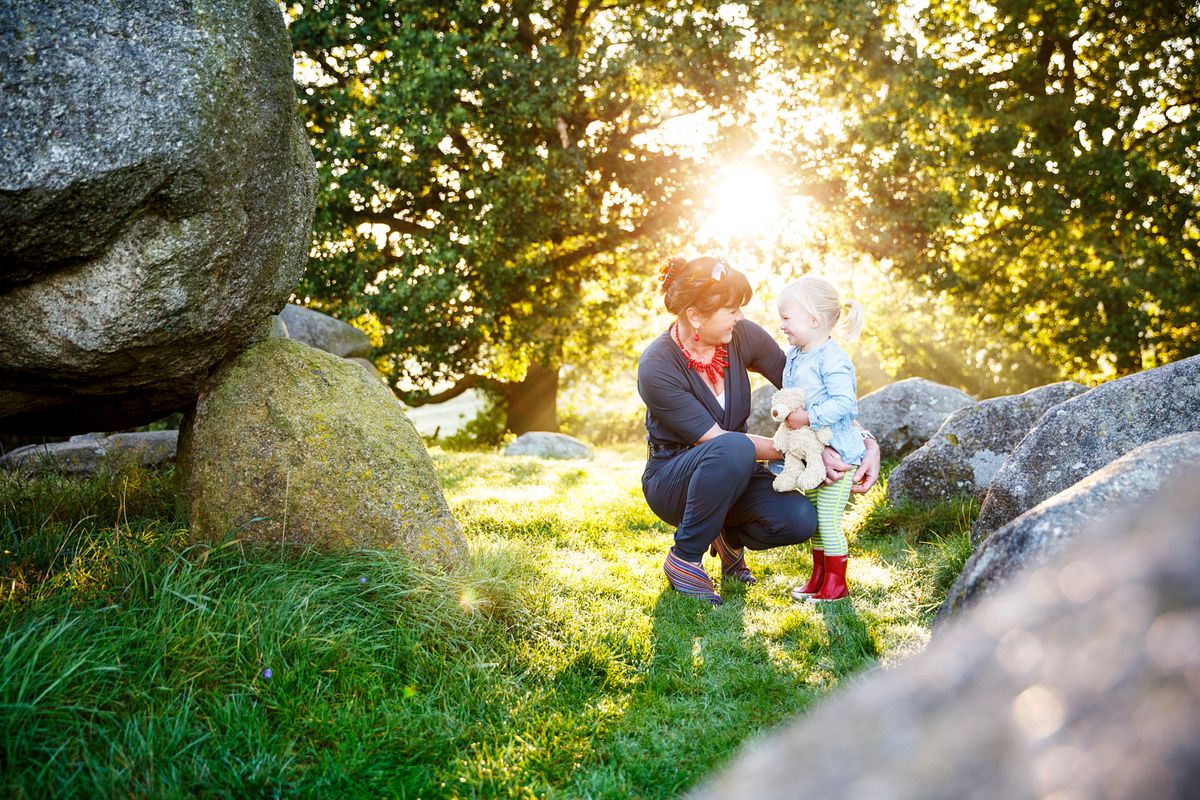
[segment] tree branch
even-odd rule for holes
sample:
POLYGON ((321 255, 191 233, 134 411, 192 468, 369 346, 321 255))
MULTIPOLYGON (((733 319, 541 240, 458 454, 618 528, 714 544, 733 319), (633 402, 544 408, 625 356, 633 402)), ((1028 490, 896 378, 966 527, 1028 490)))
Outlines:
POLYGON ((634 240, 655 232, 666 226, 677 212, 673 205, 667 204, 647 215, 631 230, 618 230, 571 251, 557 255, 549 261, 556 269, 571 266, 586 258, 606 251, 620 244, 634 240))
POLYGON ((535 50, 535 36, 531 17, 532 11, 532 5, 531 0, 516 0, 512 5, 512 10, 517 22, 517 31, 516 40, 526 53, 533 54, 535 50))
POLYGON ((568 0, 564 5, 560 24, 560 28, 569 56, 573 59, 578 59, 580 53, 581 41, 578 33, 581 22, 579 18, 579 8, 580 0, 568 0))
POLYGON ((469 374, 458 380, 451 388, 430 395, 422 392, 408 392, 402 393, 402 400, 408 405, 414 407, 441 403, 453 399, 474 388, 484 388, 496 391, 502 391, 505 387, 504 383, 495 379, 475 374, 469 374))
POLYGON ((356 227, 364 223, 385 225, 394 231, 424 237, 433 235, 433 229, 414 222, 396 217, 391 210, 376 212, 366 210, 359 212, 355 212, 346 219, 356 227))

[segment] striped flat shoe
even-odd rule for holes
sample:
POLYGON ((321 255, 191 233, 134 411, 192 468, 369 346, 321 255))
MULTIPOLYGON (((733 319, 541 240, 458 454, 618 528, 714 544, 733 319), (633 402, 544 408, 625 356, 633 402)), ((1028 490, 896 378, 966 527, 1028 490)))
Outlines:
POLYGON ((676 556, 672 548, 668 554, 663 566, 664 571, 672 587, 677 591, 685 595, 704 599, 714 606, 721 605, 724 600, 717 594, 713 585, 707 574, 701 565, 688 562, 676 556))
POLYGON ((744 556, 744 548, 731 548, 724 539, 723 531, 713 542, 710 549, 710 555, 719 556, 722 564, 722 573, 726 576, 736 579, 747 585, 756 584, 756 579, 746 564, 744 556))

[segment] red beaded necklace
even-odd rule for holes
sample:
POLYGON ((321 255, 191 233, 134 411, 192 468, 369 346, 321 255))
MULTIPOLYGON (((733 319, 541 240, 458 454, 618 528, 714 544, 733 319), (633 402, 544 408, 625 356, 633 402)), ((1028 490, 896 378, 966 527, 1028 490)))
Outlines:
POLYGON ((710 384, 714 385, 723 377, 724 371, 728 364, 727 348, 725 344, 717 345, 713 356, 708 363, 702 362, 692 356, 679 337, 678 325, 672 325, 671 329, 673 337, 687 360, 687 366, 704 376, 710 384))

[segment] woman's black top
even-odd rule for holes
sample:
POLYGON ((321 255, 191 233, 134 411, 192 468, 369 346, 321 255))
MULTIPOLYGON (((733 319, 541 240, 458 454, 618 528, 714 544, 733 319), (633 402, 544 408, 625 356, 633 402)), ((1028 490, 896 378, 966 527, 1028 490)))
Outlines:
POLYGON ((688 367, 686 358, 668 330, 654 340, 640 356, 638 368, 638 390, 646 406, 645 422, 650 445, 683 448, 690 447, 716 423, 724 430, 744 432, 751 407, 750 403, 749 370, 761 374, 777 387, 781 385, 785 356, 780 347, 765 330, 753 322, 743 320, 735 325, 728 349, 729 364, 725 372, 725 404, 723 409, 700 374, 688 367))

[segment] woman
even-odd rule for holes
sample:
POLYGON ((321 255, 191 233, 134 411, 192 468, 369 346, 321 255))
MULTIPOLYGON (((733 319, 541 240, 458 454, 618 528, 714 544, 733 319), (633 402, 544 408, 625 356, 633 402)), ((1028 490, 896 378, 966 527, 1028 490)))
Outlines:
MULTIPOLYGON (((745 433, 750 409, 749 370, 755 371, 780 387, 785 360, 784 352, 765 330, 744 318, 741 309, 753 296, 747 278, 720 259, 703 257, 692 260, 670 259, 660 276, 665 305, 677 320, 646 348, 639 360, 638 389, 646 405, 649 457, 643 477, 643 492, 654 514, 678 528, 663 567, 672 586, 685 595, 700 597, 717 606, 722 602, 701 563, 705 550, 720 557, 723 574, 748 584, 756 582, 744 559, 744 549, 760 550, 803 542, 814 534, 817 518, 812 504, 802 493, 775 493, 771 486, 774 476, 758 461, 782 458, 769 438, 745 433)), ((867 455, 855 473, 855 492, 866 492, 878 479, 879 451, 874 439, 867 439, 867 455)), ((824 458, 828 479, 839 479, 851 468, 827 447, 824 458)))

